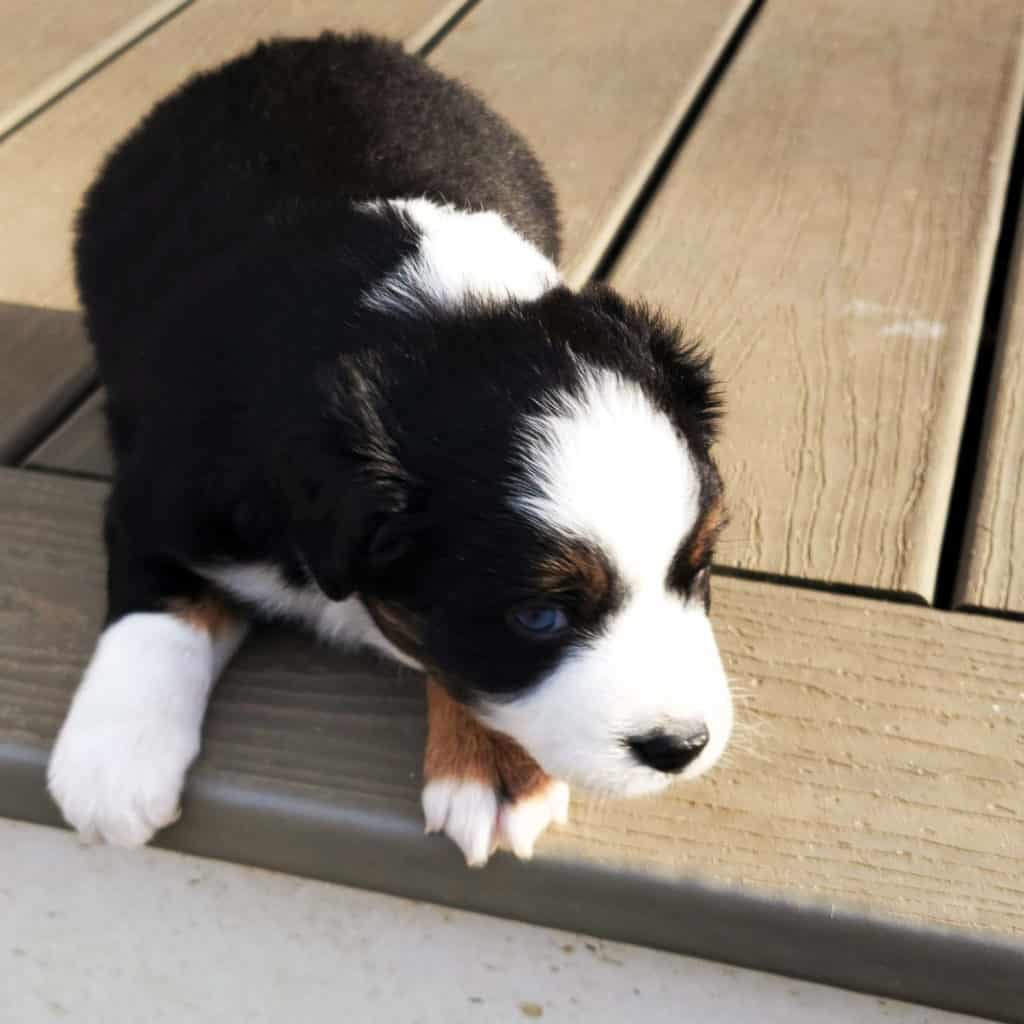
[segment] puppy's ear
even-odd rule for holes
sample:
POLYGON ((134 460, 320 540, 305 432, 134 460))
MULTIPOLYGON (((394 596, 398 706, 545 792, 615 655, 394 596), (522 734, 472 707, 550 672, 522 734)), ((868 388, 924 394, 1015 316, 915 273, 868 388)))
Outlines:
POLYGON ((641 302, 626 301, 610 288, 602 284, 590 284, 582 292, 606 319, 622 330, 625 342, 643 347, 656 374, 654 383, 678 417, 691 428, 686 431, 707 450, 715 439, 722 408, 721 395, 711 367, 711 359, 698 342, 686 339, 680 326, 671 323, 664 315, 641 302))
POLYGON ((290 548, 324 594, 333 601, 343 600, 359 589, 369 575, 402 555, 405 545, 401 531, 389 523, 405 501, 394 481, 382 481, 367 461, 344 451, 334 451, 322 445, 297 443, 277 462, 277 491, 286 511, 290 548))

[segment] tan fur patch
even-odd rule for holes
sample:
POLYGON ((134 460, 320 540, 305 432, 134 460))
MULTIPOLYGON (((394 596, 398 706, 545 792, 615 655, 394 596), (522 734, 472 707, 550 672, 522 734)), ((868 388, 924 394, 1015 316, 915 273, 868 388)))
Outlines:
POLYGON ((479 782, 500 791, 506 799, 517 800, 530 795, 548 782, 549 778, 530 756, 510 738, 486 728, 464 707, 454 700, 440 684, 427 678, 428 732, 424 763, 424 774, 427 781, 442 779, 479 782))
POLYGON ((173 599, 168 602, 168 609, 175 615, 194 627, 202 630, 214 637, 235 622, 235 616, 223 601, 211 593, 197 600, 173 599))

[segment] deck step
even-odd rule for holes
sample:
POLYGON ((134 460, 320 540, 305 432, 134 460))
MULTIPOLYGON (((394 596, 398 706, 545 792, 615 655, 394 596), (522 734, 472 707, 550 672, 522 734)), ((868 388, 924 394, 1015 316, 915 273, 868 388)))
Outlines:
MULTIPOLYGON (((572 824, 544 838, 530 865, 500 854, 483 872, 469 872, 449 842, 423 836, 418 800, 425 712, 419 679, 373 660, 329 652, 290 632, 264 631, 245 647, 219 687, 209 715, 202 757, 190 780, 183 819, 159 840, 176 849, 659 947, 1015 1022, 1024 1021, 1024 785, 1024 624, 720 577, 715 590, 715 622, 731 676, 743 693, 738 734, 728 760, 710 778, 637 803, 574 799, 572 824)), ((0 485, 0 815, 53 824, 59 821, 42 785, 46 755, 95 638, 101 614, 104 568, 98 530, 105 484, 27 471, 2 470, 0 485)))

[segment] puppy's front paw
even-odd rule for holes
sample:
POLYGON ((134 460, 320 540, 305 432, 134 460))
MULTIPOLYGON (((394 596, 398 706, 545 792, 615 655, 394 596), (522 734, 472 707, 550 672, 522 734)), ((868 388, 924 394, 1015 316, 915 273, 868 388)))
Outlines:
POLYGON ((567 783, 544 776, 531 791, 521 794, 517 799, 504 802, 500 808, 498 830, 500 844, 508 846, 519 859, 531 859, 537 838, 552 824, 566 824, 568 819, 570 792, 567 783))
POLYGON ((444 832, 458 845, 465 857, 468 866, 477 867, 485 865, 496 845, 499 807, 499 796, 492 786, 469 780, 437 779, 427 783, 422 794, 426 833, 444 832))
POLYGON ((186 772, 199 751, 202 714, 213 677, 213 655, 209 640, 200 632, 168 615, 142 614, 127 617, 109 628, 102 636, 60 732, 48 767, 48 788, 67 821, 87 839, 131 847, 145 844, 157 830, 176 821, 186 772))
POLYGON ((428 737, 424 768, 426 780, 422 800, 427 832, 443 832, 458 845, 470 867, 483 866, 499 845, 508 847, 519 859, 530 859, 539 836, 553 823, 564 824, 568 820, 569 788, 565 783, 551 778, 510 738, 488 730, 432 680, 428 684, 428 737))
POLYGON ((87 839, 128 847, 143 846, 158 830, 176 821, 186 771, 199 750, 198 736, 172 728, 152 715, 136 714, 99 728, 70 720, 61 733, 50 762, 48 773, 49 790, 68 823, 87 839))

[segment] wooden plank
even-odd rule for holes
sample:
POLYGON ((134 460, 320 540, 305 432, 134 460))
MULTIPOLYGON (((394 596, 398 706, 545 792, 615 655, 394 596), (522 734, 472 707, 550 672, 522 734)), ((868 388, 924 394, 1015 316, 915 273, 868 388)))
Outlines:
POLYGON ((731 566, 931 599, 1024 84, 1022 49, 1024 6, 1016 0, 924 0, 920 2, 797 0, 766 5, 610 275, 614 285, 662 304, 708 342, 727 387, 728 415, 722 453, 734 524, 720 555, 731 566))
POLYGON ((1018 224, 1016 244, 1009 277, 1000 335, 998 340, 979 461, 955 599, 960 607, 989 609, 1024 616, 1024 396, 1024 216, 1018 224))
MULTIPOLYGON (((424 42, 460 8, 464 0, 403 0, 401 4, 361 0, 340 4, 331 0, 306 0, 301 4, 275 0, 256 0, 242 5, 235 0, 208 0, 191 6, 69 94, 61 102, 7 138, 0 147, 0 222, 4 227, 4 244, 0 249, 0 304, 10 309, 68 310, 77 306, 70 261, 72 219, 81 197, 107 150, 161 97, 194 71, 225 59, 269 35, 312 34, 325 29, 365 28, 408 39, 412 47, 424 42)), ((28 441, 26 423, 35 426, 55 415, 75 384, 89 379, 91 359, 76 319, 66 321, 67 330, 41 331, 32 317, 5 315, 0 323, 0 365, 13 365, 0 386, 0 462, 15 457, 28 441)))
POLYGON ((192 0, 164 0, 154 3, 143 0, 98 0, 88 3, 63 0, 41 4, 34 0, 5 0, 4 21, 7 31, 0 41, 0 138, 162 21, 188 4, 192 0))
MULTIPOLYGON (((418 800, 425 709, 418 678, 375 661, 336 654, 293 634, 262 634, 246 647, 219 687, 208 721, 203 757, 190 782, 184 818, 161 841, 177 848, 731 961, 1014 1021, 1024 1021, 1019 983, 1024 967, 1024 758, 1024 624, 730 579, 716 581, 715 616, 730 674, 743 693, 738 736, 726 763, 709 778, 642 802, 615 803, 574 798, 572 825, 547 837, 529 866, 499 855, 483 873, 468 872, 450 843, 423 837, 418 800)), ((100 622, 104 566, 99 541, 102 484, 22 471, 0 473, 0 814, 56 823, 42 784, 45 759, 100 622)))
POLYGON ((35 468, 53 469, 100 478, 109 478, 112 474, 112 459, 107 440, 103 409, 103 394, 98 392, 89 397, 71 417, 32 453, 26 461, 26 465, 35 468))
MULTIPOLYGON (((0 302, 0 364, 5 368, 0 375, 0 464, 14 460, 51 424, 55 412, 70 405, 84 394, 91 385, 94 375, 80 314, 72 310, 54 309, 17 303, 0 302)), ((7 258, 9 251, 0 245, 0 262, 7 258)))
POLYGON ((749 0, 663 0, 655 5, 638 0, 603 5, 598 15, 587 0, 552 3, 547 0, 483 0, 439 46, 430 59, 442 70, 469 83, 526 135, 537 151, 558 191, 564 226, 564 269, 571 282, 581 284, 593 271, 725 46, 752 4, 749 0))

